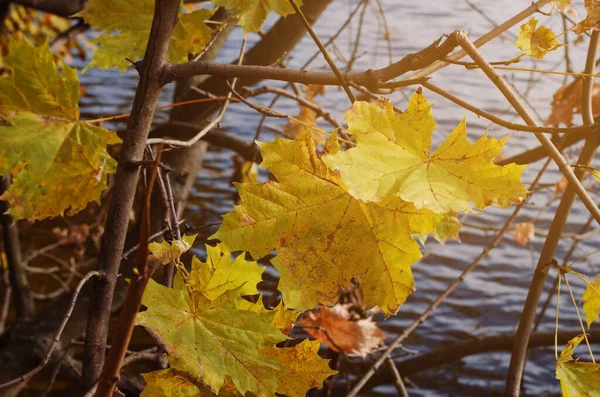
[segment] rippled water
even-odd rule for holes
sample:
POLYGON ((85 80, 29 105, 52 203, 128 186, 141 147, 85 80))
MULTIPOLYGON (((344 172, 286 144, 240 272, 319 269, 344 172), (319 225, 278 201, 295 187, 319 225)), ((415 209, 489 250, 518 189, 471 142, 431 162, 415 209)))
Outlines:
MULTIPOLYGON (((518 246, 509 234, 437 310, 435 314, 410 337, 405 346, 423 352, 472 337, 514 332, 543 239, 538 237, 526 247, 518 246)), ((460 29, 468 31, 473 39, 488 31, 492 25, 461 0, 449 1, 430 0, 410 1, 385 0, 384 5, 391 32, 394 59, 424 48, 441 35, 460 29)), ((462 244, 452 242, 445 245, 427 243, 428 257, 413 267, 417 288, 396 316, 381 324, 391 339, 424 311, 427 307, 481 251, 482 247, 493 238, 494 232, 465 227, 461 233, 462 244)), ((409 388, 410 396, 479 396, 502 392, 509 361, 509 353, 493 353, 465 358, 461 361, 411 378, 419 389, 409 388)), ((220 214, 231 210, 235 194, 229 184, 231 173, 231 152, 211 148, 205 159, 205 169, 198 176, 185 218, 199 224, 220 220, 220 214)), ((82 111, 85 118, 129 112, 137 77, 131 70, 121 77, 115 71, 100 71, 94 69, 82 76, 87 89, 82 111)), ((478 106, 510 120, 519 121, 502 96, 479 70, 467 71, 458 66, 450 66, 435 74, 432 82, 478 106)), ((426 97, 434 104, 434 115, 438 122, 434 146, 452 130, 466 114, 470 137, 475 140, 488 128, 495 137, 502 137, 510 132, 482 119, 425 90, 426 97)), ((537 349, 531 356, 524 376, 525 392, 529 395, 559 395, 558 384, 554 377, 553 348, 537 349)), ((387 49, 375 7, 371 7, 365 17, 360 53, 365 52, 355 64, 355 70, 386 66, 388 58, 387 49)), ((233 104, 221 125, 232 134, 251 140, 260 116, 243 104, 233 104)), ((552 197, 553 188, 536 194, 519 216, 517 222, 527 222, 535 218, 538 231, 547 228, 556 209, 557 199, 540 215, 540 211, 552 197)), ((344 21, 356 1, 337 0, 332 3, 314 27, 322 40, 332 35, 344 21)), ((563 82, 563 76, 546 76, 536 83, 528 98, 542 118, 547 118, 552 95, 563 82)), ((531 4, 525 0, 478 0, 476 5, 496 22, 500 23, 531 4)), ((518 27, 484 47, 483 53, 490 60, 509 60, 520 53, 513 44, 518 27)), ((329 88, 325 97, 318 98, 339 121, 349 104, 344 93, 337 88, 329 88)), ((514 132, 505 149, 504 155, 515 154, 538 145, 532 134, 514 132)), ((481 216, 468 216, 467 221, 500 227, 512 210, 488 209, 481 216)), ((568 294, 561 295, 561 327, 574 329, 578 324, 568 294)), ((307 36, 293 51, 290 67, 297 67, 317 49, 307 36)), ((529 61, 520 62, 519 66, 564 70, 562 49, 534 65, 529 61)), ((523 93, 531 80, 536 81, 542 75, 507 71, 503 73, 523 93)), ((567 231, 575 233, 588 218, 583 206, 578 202, 569 219, 567 231)), ((357 25, 355 24, 337 40, 337 49, 343 57, 348 57, 357 25)), ((241 36, 236 32, 219 60, 230 61, 237 56, 241 36)), ((585 47, 580 45, 570 47, 574 70, 582 71, 585 60, 585 47)), ((579 245, 575 258, 600 247, 599 237, 595 236, 579 245)), ((562 31, 562 23, 558 14, 548 18, 540 15, 539 19, 558 33, 562 31)), ((539 330, 552 330, 555 308, 553 301, 539 330)), ((529 185, 541 165, 541 161, 527 168, 523 181, 529 185)), ((593 258, 578 265, 579 269, 588 274, 598 273, 593 258)), ((293 102, 281 100, 277 109, 290 114, 299 112, 293 102)), ((555 167, 551 167, 541 182, 552 184, 561 178, 555 167)), ((395 395, 393 386, 382 386, 364 395, 395 395)), ((572 240, 563 240, 557 255, 560 263, 572 240)), ((582 283, 573 279, 574 294, 578 299, 583 291, 582 283)), ((391 97, 398 108, 407 105, 401 94, 391 97)), ((270 272, 265 288, 272 287, 276 281, 276 272, 270 272)), ((161 98, 162 105, 170 102, 171 91, 166 89, 161 98)), ((313 64, 313 69, 326 69, 322 58, 313 64)), ((274 136, 266 130, 260 138, 269 141, 274 136)), ((269 126, 282 127, 277 120, 267 120, 269 126)), ((552 271, 545 288, 550 289, 554 275, 552 271)), ((157 115, 157 121, 165 119, 167 112, 157 115)))

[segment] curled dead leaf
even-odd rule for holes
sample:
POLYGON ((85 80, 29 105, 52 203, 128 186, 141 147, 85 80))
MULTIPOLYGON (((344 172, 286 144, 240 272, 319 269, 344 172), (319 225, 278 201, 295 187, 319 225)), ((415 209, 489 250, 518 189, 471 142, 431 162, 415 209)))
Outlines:
POLYGON ((535 235, 535 227, 533 223, 520 223, 515 226, 514 235, 514 241, 523 246, 526 246, 528 242, 534 239, 535 235))
MULTIPOLYGON (((574 114, 581 114, 582 110, 581 99, 582 101, 582 80, 580 79, 574 82, 564 85, 556 91, 553 97, 551 113, 546 122, 550 126, 559 126, 561 123, 568 127, 572 127, 574 114)), ((600 112, 600 84, 594 84, 592 95, 592 105, 594 116, 600 112)))
POLYGON ((300 325, 305 329, 307 333, 326 345, 330 347, 333 351, 364 357, 373 352, 383 344, 384 337, 384 333, 375 323, 371 318, 365 318, 355 321, 350 320, 352 315, 349 310, 350 304, 337 304, 331 307, 322 306, 313 311, 308 313, 305 317, 300 320, 300 325))
POLYGON ((567 185, 568 187, 568 181, 566 177, 564 175, 555 185, 554 194, 556 195, 560 195, 565 192, 567 185))

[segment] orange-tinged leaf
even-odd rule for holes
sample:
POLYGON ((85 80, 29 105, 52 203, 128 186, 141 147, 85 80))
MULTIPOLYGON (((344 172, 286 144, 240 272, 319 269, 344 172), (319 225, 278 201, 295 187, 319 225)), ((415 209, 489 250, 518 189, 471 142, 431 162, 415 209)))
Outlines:
POLYGON ((520 33, 516 42, 517 47, 522 50, 526 54, 537 59, 543 59, 547 53, 556 49, 562 46, 558 42, 554 33, 549 28, 542 26, 536 29, 538 21, 536 18, 531 18, 531 20, 520 27, 520 33))
POLYGON ((465 120, 460 123, 438 149, 430 154, 431 138, 436 124, 431 112, 431 107, 419 89, 411 99, 407 111, 398 115, 389 100, 383 99, 374 104, 357 102, 344 114, 349 126, 348 133, 357 138, 357 146, 346 151, 325 157, 324 161, 331 169, 339 172, 351 195, 364 202, 377 202, 396 196, 407 202, 413 203, 417 209, 425 208, 439 214, 456 213, 463 211, 473 211, 491 205, 503 208, 522 201, 528 192, 520 181, 524 166, 513 164, 502 166, 495 165, 493 161, 500 153, 507 138, 499 140, 484 135, 473 144, 468 141, 465 120))
MULTIPOLYGON (((271 261, 281 275, 279 286, 287 307, 303 310, 311 309, 320 303, 332 305, 338 300, 339 287, 349 285, 351 277, 359 277, 364 293, 367 307, 380 306, 388 315, 396 312, 415 287, 410 265, 420 257, 419 247, 411 234, 432 232, 443 217, 426 210, 420 210, 394 196, 377 203, 363 203, 349 195, 336 175, 330 172, 316 151, 314 140, 306 133, 295 142, 278 138, 272 143, 260 143, 263 160, 262 166, 270 170, 280 181, 261 184, 237 184, 242 204, 235 207, 232 213, 223 216, 223 224, 212 237, 224 242, 230 249, 249 251, 255 259, 263 257, 276 248, 279 254, 271 261)), ((338 147, 334 136, 326 145, 327 150, 334 152, 338 147)))
MULTIPOLYGON (((292 120, 283 127, 283 131, 286 136, 292 139, 297 139, 307 128, 310 129, 313 139, 317 145, 322 145, 325 141, 325 136, 318 130, 308 128, 307 125, 316 127, 317 119, 317 113, 312 109, 302 105, 300 105, 300 113, 296 118, 304 123, 302 124, 292 120)), ((313 101, 315 96, 320 94, 324 94, 325 90, 324 86, 318 86, 310 85, 304 87, 303 90, 305 92, 307 101, 313 101)))
POLYGON ((337 304, 332 307, 321 306, 313 311, 308 312, 306 316, 299 321, 300 324, 307 333, 337 352, 341 351, 345 353, 359 356, 365 358, 367 355, 372 353, 383 344, 384 336, 384 332, 373 322, 371 318, 362 318, 357 320, 351 321, 348 305, 337 304))
POLYGON ((555 185, 554 194, 556 195, 560 195, 565 192, 567 185, 568 187, 568 181, 566 177, 564 175, 555 185))
POLYGON ((523 222, 524 223, 519 223, 515 226, 514 235, 514 241, 523 246, 527 245, 529 241, 533 240, 535 236, 535 227, 533 223, 523 222))
POLYGON ((47 43, 39 47, 35 47, 24 40, 10 42, 8 55, 4 60, 10 71, 9 75, 0 79, 0 161, 0 175, 13 175, 13 182, 9 190, 2 195, 2 199, 9 202, 11 214, 17 219, 27 218, 34 220, 62 215, 66 211, 72 214, 83 209, 90 201, 99 201, 100 193, 105 189, 108 175, 116 170, 116 161, 107 153, 106 146, 121 142, 115 133, 79 120, 79 82, 76 70, 63 63, 60 74, 47 43))
POLYGON ((585 0, 586 18, 574 26, 572 30, 576 33, 580 34, 590 29, 599 30, 600 28, 600 1, 596 0, 585 0))
MULTIPOLYGON (((582 80, 578 78, 575 82, 566 84, 557 90, 553 97, 551 113, 546 122, 548 124, 552 126, 557 126, 563 124, 568 127, 573 126, 573 114, 581 114, 582 110, 582 80)), ((600 112, 600 84, 594 83, 592 94, 592 107, 594 116, 600 112)))

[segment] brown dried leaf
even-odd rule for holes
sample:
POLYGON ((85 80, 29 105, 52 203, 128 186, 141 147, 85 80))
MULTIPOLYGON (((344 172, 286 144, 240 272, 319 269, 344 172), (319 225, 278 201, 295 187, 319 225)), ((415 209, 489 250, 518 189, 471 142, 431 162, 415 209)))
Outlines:
POLYGON ((82 224, 78 225, 71 225, 68 229, 64 229, 56 227, 52 229, 52 232, 58 240, 59 246, 74 246, 78 247, 83 245, 89 236, 90 235, 89 226, 86 224, 82 224))
POLYGON ((350 321, 351 313, 348 309, 354 304, 337 304, 331 308, 322 306, 313 311, 308 313, 307 316, 300 320, 300 325, 305 329, 307 333, 328 346, 334 351, 364 357, 373 352, 383 344, 384 336, 384 332, 373 322, 371 318, 366 318, 355 321, 350 321))
POLYGON ((568 187, 568 181, 566 177, 564 175, 555 185, 554 195, 560 195, 565 192, 567 185, 568 187))
POLYGON ((580 34, 589 29, 600 30, 600 2, 597 0, 585 0, 586 18, 573 27, 573 32, 580 34))
MULTIPOLYGON (((562 123, 567 127, 571 127, 573 123, 572 119, 574 114, 581 114, 582 110, 582 80, 580 79, 573 83, 566 84, 556 91, 553 97, 551 113, 546 122, 548 125, 557 126, 562 123)), ((595 83, 592 94, 592 105, 594 116, 600 112, 600 84, 595 83)))
MULTIPOLYGON (((296 139, 307 129, 306 125, 297 122, 291 119, 288 124, 284 126, 283 131, 286 136, 292 139, 296 139)), ((300 112, 297 119, 311 126, 316 126, 317 117, 317 113, 313 110, 304 106, 300 106, 300 112)), ((318 85, 308 85, 303 88, 307 101, 313 101, 314 97, 325 93, 325 87, 318 85)), ((317 145, 322 145, 325 141, 325 137, 317 131, 311 129, 311 136, 317 145)))
POLYGON ((535 235, 535 227, 533 223, 520 223, 515 226, 514 235, 514 241, 523 246, 526 246, 529 241, 534 239, 535 235))

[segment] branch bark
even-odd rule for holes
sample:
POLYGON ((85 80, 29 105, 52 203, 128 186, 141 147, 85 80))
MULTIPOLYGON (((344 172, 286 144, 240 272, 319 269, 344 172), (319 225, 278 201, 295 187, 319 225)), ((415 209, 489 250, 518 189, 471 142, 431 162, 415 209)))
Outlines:
MULTIPOLYGON (((574 202, 576 195, 574 184, 569 181, 549 230, 549 234, 545 242, 532 279, 527 296, 520 318, 516 336, 516 340, 511 357, 505 391, 505 395, 515 397, 519 396, 527 351, 527 347, 541 294, 543 290, 550 266, 556 252, 561 235, 574 202)), ((591 110, 592 89, 593 79, 585 78, 583 85, 583 123, 590 123, 594 121, 591 110)), ((584 165, 589 165, 594 157, 598 147, 599 140, 597 134, 587 138, 577 163, 584 165)), ((594 31, 591 36, 586 63, 585 73, 589 74, 593 73, 595 60, 600 37, 599 32, 594 31)), ((579 180, 583 177, 585 170, 578 168, 575 172, 575 176, 579 180)))
POLYGON ((110 313, 115 285, 128 228, 129 218, 138 181, 139 169, 130 167, 129 164, 141 160, 162 85, 161 78, 166 61, 166 57, 169 41, 178 16, 179 0, 156 0, 155 11, 149 38, 140 73, 140 79, 135 96, 124 142, 123 142, 104 234, 102 238, 102 245, 97 270, 106 276, 94 283, 92 300, 87 323, 83 368, 83 388, 86 390, 92 387, 98 380, 104 360, 110 313))
MULTIPOLYGON (((167 84, 174 81, 200 75, 210 75, 225 78, 269 79, 307 84, 328 85, 334 85, 338 86, 342 84, 335 72, 323 72, 289 69, 259 65, 243 65, 223 64, 212 62, 197 61, 173 65, 167 65, 163 77, 162 83, 167 84)), ((455 36, 451 35, 440 45, 441 38, 419 52, 407 55, 397 62, 382 69, 359 72, 351 72, 342 74, 345 80, 361 85, 373 90, 377 90, 380 84, 402 75, 409 71, 421 69, 437 60, 444 58, 457 47, 455 36)))

